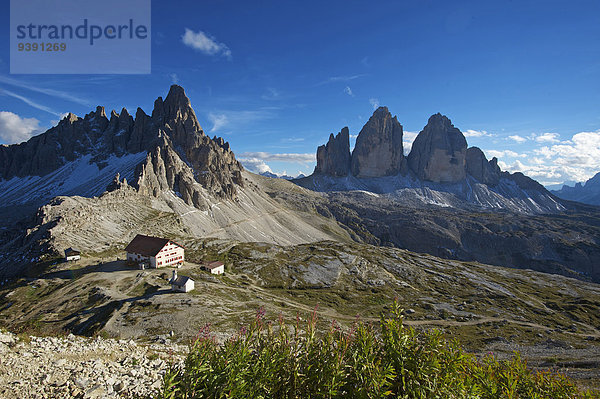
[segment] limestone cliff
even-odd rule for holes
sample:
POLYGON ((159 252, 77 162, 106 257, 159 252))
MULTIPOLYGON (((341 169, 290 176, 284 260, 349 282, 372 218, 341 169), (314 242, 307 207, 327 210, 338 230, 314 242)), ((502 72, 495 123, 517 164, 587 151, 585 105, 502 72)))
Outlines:
POLYGON ((466 162, 467 142, 460 130, 453 126, 448 118, 438 113, 430 117, 428 123, 418 135, 412 145, 411 151, 408 157, 408 164, 413 173, 423 180, 439 183, 453 183, 466 179, 466 162))
POLYGON ((477 147, 471 147, 467 149, 466 158, 466 172, 482 183, 494 186, 498 184, 501 175, 501 171, 497 163, 499 161, 495 157, 489 162, 482 151, 477 147))
POLYGON ((315 168, 315 173, 320 174, 324 174, 332 176, 340 177, 348 175, 350 168, 351 155, 349 145, 349 131, 348 127, 344 127, 335 137, 332 133, 327 144, 319 146, 317 150, 317 164, 315 168))
POLYGON ((70 113, 54 127, 24 143, 0 147, 0 181, 7 181, 14 177, 38 180, 56 181, 56 187, 44 188, 46 194, 32 186, 32 198, 6 198, 5 204, 34 200, 40 204, 56 195, 97 195, 109 184, 115 172, 130 173, 126 176, 134 187, 149 194, 156 195, 165 190, 171 190, 181 193, 188 203, 201 204, 199 190, 204 190, 218 199, 236 199, 237 186, 243 186, 242 167, 225 141, 216 137, 212 139, 205 135, 182 87, 173 85, 164 101, 161 96, 156 100, 150 116, 138 107, 134 119, 124 107, 119 114, 113 110, 108 119, 103 106, 81 118, 70 113), (71 182, 81 178, 82 169, 101 179, 82 188, 64 184, 64 178, 71 182), (148 154, 142 164, 121 169, 111 163, 143 159, 143 153, 148 154), (71 179, 66 175, 70 172, 80 175, 71 179), (110 170, 111 174, 104 176, 102 170, 110 170))
POLYGON ((396 117, 393 117, 386 107, 380 107, 373 114, 361 130, 357 138, 355 147, 352 153, 351 166, 351 171, 354 176, 359 177, 376 177, 396 175, 403 171, 404 160, 402 139, 403 133, 403 129, 396 117))

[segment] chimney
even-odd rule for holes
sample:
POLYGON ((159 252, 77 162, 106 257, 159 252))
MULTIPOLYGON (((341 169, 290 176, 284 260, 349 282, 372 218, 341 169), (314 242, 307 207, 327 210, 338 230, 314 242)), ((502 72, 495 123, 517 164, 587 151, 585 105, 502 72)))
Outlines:
POLYGON ((175 268, 173 271, 172 278, 172 282, 176 282, 175 281, 177 278, 177 271, 175 268))

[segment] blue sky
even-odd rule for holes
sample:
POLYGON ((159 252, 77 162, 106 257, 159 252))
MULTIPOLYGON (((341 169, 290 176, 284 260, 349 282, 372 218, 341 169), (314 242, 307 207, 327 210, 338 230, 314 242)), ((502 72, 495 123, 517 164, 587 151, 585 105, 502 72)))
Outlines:
MULTIPOLYGON (((469 144, 481 147, 489 157, 498 156, 504 169, 524 172, 545 184, 585 180, 600 170, 600 3, 596 1, 427 1, 277 1, 193 1, 159 2, 152 3, 152 75, 9 75, 8 12, 0 13, 3 29, 0 44, 0 143, 16 143, 47 129, 68 111, 81 116, 102 104, 108 111, 125 107, 133 113, 138 105, 150 114, 155 97, 165 96, 172 82, 184 86, 206 134, 222 136, 230 142, 236 154, 249 168, 293 175, 313 172, 316 147, 347 125, 355 136, 377 105, 386 105, 404 126, 407 146, 433 113, 441 112, 466 134, 469 144)), ((8 11, 8 0, 2 6, 8 11)))

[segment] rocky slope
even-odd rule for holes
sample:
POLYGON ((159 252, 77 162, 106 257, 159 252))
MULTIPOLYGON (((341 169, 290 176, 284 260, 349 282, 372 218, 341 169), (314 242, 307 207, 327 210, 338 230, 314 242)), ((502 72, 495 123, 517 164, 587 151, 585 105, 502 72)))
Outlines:
POLYGON ((600 282, 600 215, 599 211, 592 209, 543 215, 531 215, 518 212, 483 212, 480 207, 466 207, 464 202, 454 197, 454 202, 440 207, 440 203, 449 197, 442 197, 439 192, 425 188, 417 192, 423 195, 416 197, 417 191, 403 189, 393 195, 375 194, 366 187, 359 191, 334 191, 311 197, 310 203, 303 192, 287 192, 280 189, 268 192, 283 203, 294 204, 301 210, 306 210, 307 204, 324 216, 332 218, 350 230, 354 239, 372 244, 397 247, 450 259, 484 262, 488 264, 562 274, 580 279, 600 282))
POLYGON ((573 187, 565 185, 559 190, 552 191, 552 193, 561 198, 567 200, 575 201, 587 204, 600 206, 600 173, 597 174, 584 183, 577 183, 573 187))
MULTIPOLYGON (((440 114, 433 115, 424 128, 417 136, 407 157, 402 156, 402 127, 396 118, 392 118, 387 108, 380 107, 373 115, 358 135, 357 143, 351 155, 351 167, 344 173, 344 163, 339 163, 338 152, 321 150, 317 154, 318 164, 312 176, 295 180, 298 185, 314 190, 329 192, 334 191, 367 191, 397 199, 399 203, 419 203, 423 205, 435 204, 446 207, 491 209, 533 214, 559 212, 566 209, 565 205, 538 183, 520 173, 511 174, 500 170, 496 157, 489 161, 478 147, 468 148, 464 135, 454 126, 448 118, 440 114), (335 165, 335 174, 332 167, 323 167, 323 165, 335 165)), ((335 137, 336 148, 345 148, 350 145, 345 142, 346 136, 335 137)))
POLYGON ((123 109, 119 115, 114 110, 108 119, 102 107, 82 118, 70 114, 55 127, 21 144, 3 147, 0 154, 0 279, 13 276, 69 247, 96 252, 120 247, 138 233, 170 235, 174 237, 213 237, 247 241, 262 241, 288 245, 325 239, 349 240, 348 233, 335 222, 317 215, 294 212, 269 197, 258 186, 262 178, 245 171, 235 157, 228 143, 221 138, 210 138, 204 134, 183 88, 173 85, 165 99, 157 98, 150 116, 139 108, 134 119, 123 109))
POLYGON ((180 240, 192 238, 209 238, 276 243, 287 245, 330 239, 350 242, 349 232, 334 220, 326 218, 311 210, 293 210, 269 197, 260 187, 264 181, 274 180, 278 183, 285 183, 293 187, 298 187, 282 179, 270 179, 243 171, 245 187, 236 191, 237 200, 211 200, 207 209, 201 209, 185 201, 184 196, 172 191, 159 192, 157 197, 135 189, 121 180, 109 184, 110 191, 98 197, 59 196, 40 208, 28 222, 25 231, 18 229, 5 232, 0 247, 0 280, 24 273, 28 270, 36 270, 37 265, 43 265, 46 260, 58 256, 68 247, 76 247, 86 253, 110 252, 121 256, 124 247, 137 234, 161 235, 180 240))
POLYGON ((38 337, 0 332, 0 395, 4 398, 116 398, 126 398, 143 397, 159 390, 162 386, 162 378, 169 364, 182 362, 188 347, 169 343, 138 344, 132 340, 94 339, 78 337, 71 334, 63 337, 38 337))

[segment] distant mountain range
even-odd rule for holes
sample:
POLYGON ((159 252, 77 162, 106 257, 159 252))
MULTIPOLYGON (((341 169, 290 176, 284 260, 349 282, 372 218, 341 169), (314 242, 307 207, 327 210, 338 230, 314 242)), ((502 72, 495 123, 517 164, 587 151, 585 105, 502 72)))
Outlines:
POLYGON ((552 190, 551 192, 555 195, 563 199, 575 201, 587 204, 600 206, 600 172, 599 172, 583 184, 581 183, 577 183, 573 186, 564 185, 560 190, 552 190))
POLYGON ((150 116, 138 107, 134 118, 125 109, 106 115, 103 106, 81 118, 70 114, 51 129, 20 144, 0 147, 0 277, 18 275, 32 266, 38 267, 70 246, 88 253, 117 255, 135 234, 163 235, 181 240, 216 240, 286 245, 324 241, 351 241, 402 248, 448 258, 544 271, 600 281, 600 227, 598 209, 559 199, 535 181, 519 173, 501 172, 496 159, 488 160, 480 149, 468 146, 464 135, 442 114, 433 115, 416 138, 408 156, 404 156, 402 124, 384 106, 376 110, 360 132, 351 153, 348 127, 317 149, 317 164, 312 175, 287 181, 290 176, 261 176, 245 171, 226 141, 204 134, 183 88, 174 84, 165 99, 157 98, 150 116))
POLYGON ((335 136, 331 133, 328 143, 317 148, 317 165, 312 176, 294 181, 299 185, 316 191, 366 191, 392 198, 400 202, 431 204, 447 207, 505 210, 534 214, 559 212, 566 209, 565 205, 539 183, 521 173, 511 174, 500 170, 497 159, 487 160, 483 152, 477 147, 468 147, 465 137, 460 130, 453 126, 449 119, 439 113, 431 116, 427 124, 414 140, 410 153, 405 157, 403 150, 403 127, 386 107, 379 107, 359 133, 353 151, 349 149, 349 129, 345 127, 335 136))
POLYGON ((299 174, 299 175, 295 177, 284 174, 283 175, 279 175, 271 172, 266 171, 261 173, 260 174, 260 175, 271 178, 279 178, 287 180, 290 180, 302 178, 307 177, 303 174, 299 174))

